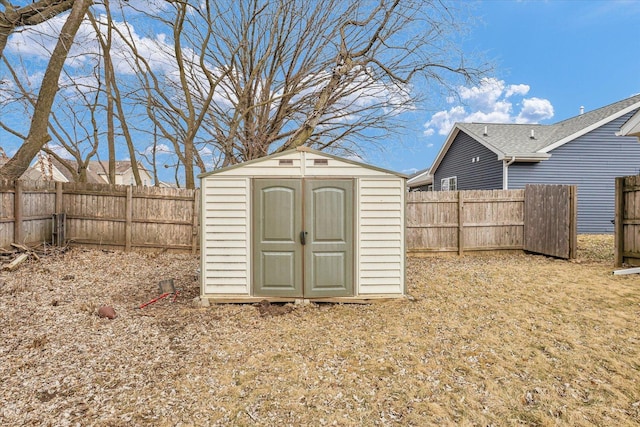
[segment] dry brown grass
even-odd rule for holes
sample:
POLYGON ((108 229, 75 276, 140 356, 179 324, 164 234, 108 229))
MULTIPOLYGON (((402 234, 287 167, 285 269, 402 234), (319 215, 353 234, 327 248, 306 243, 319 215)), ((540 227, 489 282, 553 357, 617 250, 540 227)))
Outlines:
POLYGON ((80 250, 24 265, 17 272, 0 274, 0 425, 336 425, 638 425, 640 421, 640 276, 613 276, 611 236, 580 236, 579 260, 570 262, 531 255, 414 258, 409 260, 407 283, 414 300, 364 305, 323 304, 299 307, 282 316, 264 316, 252 305, 223 305, 199 309, 190 304, 199 287, 193 277, 198 261, 192 256, 107 253, 80 250), (140 311, 133 308, 157 295, 157 281, 172 277, 184 292, 175 303, 163 300, 140 311), (100 319, 95 312, 101 304, 113 304, 119 316, 114 320, 100 319))

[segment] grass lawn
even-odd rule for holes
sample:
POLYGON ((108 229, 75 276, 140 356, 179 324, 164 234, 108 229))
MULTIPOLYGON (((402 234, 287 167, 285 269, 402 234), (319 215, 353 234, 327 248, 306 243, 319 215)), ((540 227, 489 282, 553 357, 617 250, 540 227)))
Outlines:
POLYGON ((298 307, 281 316, 261 316, 256 306, 231 304, 198 309, 190 300, 200 292, 193 276, 199 260, 193 256, 108 253, 76 249, 66 254, 24 264, 17 271, 0 274, 0 426, 34 425, 247 425, 291 426, 430 425, 640 425, 640 275, 613 276, 613 236, 579 236, 578 260, 571 262, 533 255, 438 256, 408 259, 407 288, 413 299, 364 305, 318 304, 298 307), (174 304, 165 299, 142 310, 133 308, 157 295, 157 281, 172 276, 183 291, 174 304), (102 304, 113 305, 118 315, 114 321, 97 317, 96 310, 102 304))

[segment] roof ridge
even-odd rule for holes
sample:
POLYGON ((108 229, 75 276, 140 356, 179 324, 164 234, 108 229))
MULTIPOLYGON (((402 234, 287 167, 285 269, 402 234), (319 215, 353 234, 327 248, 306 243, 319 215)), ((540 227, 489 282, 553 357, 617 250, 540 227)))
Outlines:
POLYGON ((613 114, 636 103, 640 103, 640 93, 627 98, 626 98, 592 110, 570 117, 558 122, 554 123, 554 125, 559 125, 572 120, 580 118, 583 118, 587 116, 591 116, 608 109, 612 110, 611 114, 613 114), (615 108, 611 107, 618 106, 615 108))

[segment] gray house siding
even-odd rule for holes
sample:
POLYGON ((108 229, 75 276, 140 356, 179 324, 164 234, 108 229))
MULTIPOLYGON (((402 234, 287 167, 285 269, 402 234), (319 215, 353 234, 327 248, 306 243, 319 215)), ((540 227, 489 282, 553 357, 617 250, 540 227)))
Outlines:
POLYGON ((497 189, 502 189, 502 163, 497 161, 497 155, 474 139, 461 131, 455 138, 437 169, 434 176, 433 189, 437 191, 441 190, 441 179, 456 176, 458 190, 497 189), (480 161, 471 161, 478 158, 480 161))
POLYGON ((611 221, 614 217, 614 200, 615 178, 620 176, 633 175, 640 173, 640 144, 636 137, 619 137, 614 135, 635 112, 631 112, 551 151, 551 158, 539 163, 514 163, 508 168, 509 189, 523 188, 527 184, 575 184, 578 188, 578 233, 612 233, 614 229, 611 221))

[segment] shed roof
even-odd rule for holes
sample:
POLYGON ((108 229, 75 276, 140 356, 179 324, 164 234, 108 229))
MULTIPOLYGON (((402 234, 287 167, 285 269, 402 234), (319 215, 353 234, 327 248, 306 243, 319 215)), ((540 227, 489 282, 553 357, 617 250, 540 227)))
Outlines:
POLYGON ((303 146, 299 147, 295 148, 256 159, 251 160, 198 175, 200 179, 234 169, 280 157, 286 156, 296 152, 301 152, 312 153, 316 155, 337 160, 343 162, 351 164, 372 170, 397 176, 406 179, 409 177, 404 174, 364 163, 344 158, 316 150, 303 146))

